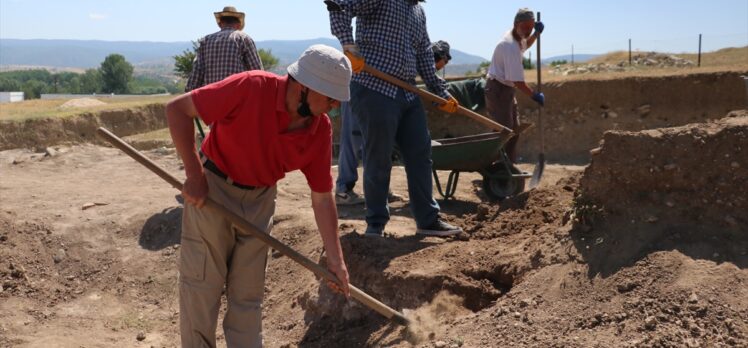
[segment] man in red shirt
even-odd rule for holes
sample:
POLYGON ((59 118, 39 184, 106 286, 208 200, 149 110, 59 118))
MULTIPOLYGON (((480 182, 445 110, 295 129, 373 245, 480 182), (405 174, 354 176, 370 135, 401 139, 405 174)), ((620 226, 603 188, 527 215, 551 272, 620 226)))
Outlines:
POLYGON ((338 236, 338 225, 331 171, 332 127, 326 112, 350 98, 349 87, 351 76, 350 61, 340 52, 328 46, 316 45, 306 50, 298 60, 288 67, 288 75, 282 77, 263 71, 242 72, 178 97, 168 103, 166 110, 171 136, 184 163, 186 179, 182 193, 186 202, 183 214, 180 267, 180 328, 183 347, 215 346, 215 331, 221 295, 225 284, 228 307, 223 323, 226 342, 229 347, 262 347, 261 322, 261 307, 268 248, 264 243, 241 231, 219 215, 201 208, 207 196, 243 217, 259 229, 270 234, 276 198, 276 183, 289 171, 302 170, 311 189, 312 207, 328 258, 328 267, 340 280, 342 287, 330 286, 348 296, 348 275, 338 236), (199 116, 205 123, 213 125, 199 152, 195 148, 193 118, 199 116))

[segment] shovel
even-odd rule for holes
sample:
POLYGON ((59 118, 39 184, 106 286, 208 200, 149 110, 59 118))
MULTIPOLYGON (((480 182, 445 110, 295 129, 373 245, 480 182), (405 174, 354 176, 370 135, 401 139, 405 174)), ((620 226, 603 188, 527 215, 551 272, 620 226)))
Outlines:
MULTIPOLYGON (((336 276, 328 270, 284 244, 270 235, 262 232, 242 218, 211 199, 206 197, 204 208, 209 209, 221 215, 243 230, 312 272, 318 276, 334 283, 341 284, 336 276)), ((177 179, 128 144, 103 127, 97 131, 100 136, 166 181, 177 190, 182 191, 182 183, 177 179)), ((379 301, 349 283, 350 294, 353 298, 397 324, 406 326, 411 323, 404 315, 379 301)))
MULTIPOLYGON (((373 76, 416 94, 431 102, 439 104, 443 104, 447 102, 447 100, 427 91, 421 89, 408 83, 376 69, 368 65, 364 65, 363 71, 368 73, 373 76)), ((468 117, 493 130, 509 136, 505 139, 508 139, 515 134, 512 130, 465 107, 459 106, 457 112, 457 113, 468 117)))
MULTIPOLYGON (((538 120, 540 141, 540 152, 538 158, 538 162, 535 167, 530 181, 529 188, 531 189, 537 187, 539 184, 543 174, 545 165, 544 142, 544 132, 542 112, 544 107, 541 105, 538 110, 539 112, 539 116, 538 120)), ((539 33, 536 40, 537 56, 537 91, 540 92, 542 84, 541 77, 541 71, 542 63, 541 56, 540 35, 539 33)), ((540 11, 537 14, 537 20, 540 21, 540 11)))

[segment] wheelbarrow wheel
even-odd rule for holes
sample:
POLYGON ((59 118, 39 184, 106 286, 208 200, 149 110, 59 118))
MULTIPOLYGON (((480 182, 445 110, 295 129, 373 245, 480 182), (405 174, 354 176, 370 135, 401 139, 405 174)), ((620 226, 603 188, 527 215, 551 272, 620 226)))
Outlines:
MULTIPOLYGON (((525 178, 515 178, 511 177, 511 173, 507 173, 506 166, 502 163, 497 163, 486 169, 487 173, 483 175, 482 185, 485 193, 492 199, 500 201, 508 197, 516 195, 524 191, 525 187, 525 178)), ((512 172, 520 173, 519 171, 512 167, 512 172)))

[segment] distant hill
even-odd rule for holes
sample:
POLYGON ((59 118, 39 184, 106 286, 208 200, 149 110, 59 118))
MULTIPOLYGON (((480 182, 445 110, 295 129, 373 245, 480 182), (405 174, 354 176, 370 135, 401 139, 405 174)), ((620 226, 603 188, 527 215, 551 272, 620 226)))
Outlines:
POLYGON ((32 40, 0 39, 0 65, 24 65, 81 68, 90 68, 99 66, 106 56, 112 53, 118 53, 124 55, 128 61, 134 64, 160 61, 191 47, 191 42, 166 43, 162 42, 143 42, 68 40, 32 40))
MULTIPOLYGON (((117 53, 124 55, 128 61, 134 65, 148 68, 161 67, 170 67, 173 63, 172 56, 179 54, 183 51, 192 47, 192 42, 139 42, 117 41, 75 40, 36 40, 0 39, 0 66, 42 66, 56 68, 89 68, 98 67, 107 55, 117 53)), ((314 44, 324 44, 340 48, 339 42, 335 39, 325 38, 304 40, 272 40, 256 42, 258 48, 269 49, 279 58, 281 66, 285 66, 297 59, 304 49, 314 44)), ((452 53, 453 59, 451 64, 458 65, 477 65, 486 59, 454 49, 452 53)))

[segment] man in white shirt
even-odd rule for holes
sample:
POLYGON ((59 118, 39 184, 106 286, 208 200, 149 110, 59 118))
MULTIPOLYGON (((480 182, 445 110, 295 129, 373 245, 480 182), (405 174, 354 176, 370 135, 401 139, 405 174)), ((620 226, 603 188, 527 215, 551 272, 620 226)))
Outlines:
MULTIPOLYGON (((516 12, 513 29, 505 34, 501 41, 496 46, 488 71, 485 92, 485 98, 486 106, 489 116, 499 123, 511 129, 517 128, 519 121, 515 96, 515 88, 525 93, 542 106, 545 99, 544 94, 530 89, 524 81, 523 53, 534 44, 538 36, 544 29, 543 23, 535 21, 534 13, 525 7, 516 12)), ((505 146, 507 154, 513 163, 517 160, 516 148, 518 136, 514 136, 505 146)))

